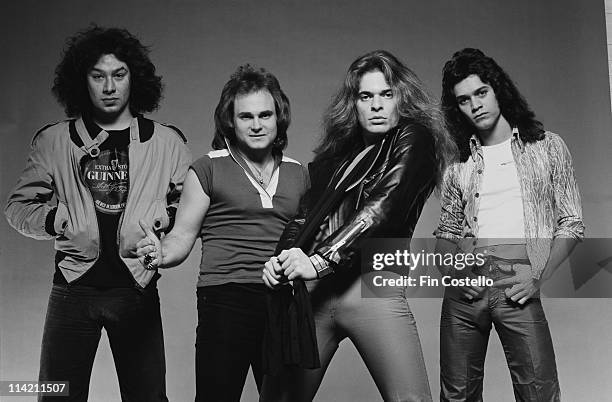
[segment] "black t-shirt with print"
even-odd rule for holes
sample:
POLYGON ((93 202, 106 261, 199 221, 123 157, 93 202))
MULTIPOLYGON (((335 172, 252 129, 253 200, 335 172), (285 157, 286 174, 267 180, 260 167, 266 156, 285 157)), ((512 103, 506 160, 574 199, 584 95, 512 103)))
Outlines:
MULTIPOLYGON (((88 187, 93 198, 95 206, 100 238, 100 255, 95 264, 80 278, 75 283, 81 285, 106 288, 127 287, 134 287, 134 281, 127 267, 119 256, 118 243, 117 239, 119 223, 127 199, 129 187, 128 152, 130 138, 129 127, 128 129, 113 131, 108 129, 109 137, 99 146, 100 152, 96 158, 87 155, 81 161, 81 172, 82 178, 88 187)), ((66 280, 57 268, 53 282, 66 284, 66 280)))

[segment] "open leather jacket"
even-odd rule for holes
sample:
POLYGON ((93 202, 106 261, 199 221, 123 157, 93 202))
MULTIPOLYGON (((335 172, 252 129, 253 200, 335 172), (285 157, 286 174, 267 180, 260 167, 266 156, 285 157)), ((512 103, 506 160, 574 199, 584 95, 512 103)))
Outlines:
POLYGON ((301 200, 298 215, 285 227, 276 251, 298 246, 308 253, 311 249, 333 265, 350 265, 352 258, 362 239, 376 237, 411 237, 423 207, 435 185, 436 169, 434 139, 421 125, 410 123, 401 124, 388 133, 349 174, 342 183, 338 184, 344 168, 355 157, 351 154, 343 159, 317 161, 309 164, 311 187, 301 200), (322 240, 317 240, 322 224, 346 197, 351 197, 347 215, 338 229, 322 240))
MULTIPOLYGON (((276 256, 284 249, 299 247, 307 253, 318 254, 332 265, 356 265, 351 274, 359 273, 359 258, 353 258, 361 240, 368 237, 411 237, 422 209, 435 184, 436 169, 434 140, 429 132, 419 124, 400 124, 369 150, 351 169, 348 165, 356 159, 354 154, 331 160, 320 160, 309 165, 311 187, 301 199, 298 215, 288 223, 276 248, 276 256), (336 214, 341 205, 342 215, 338 229, 325 238, 321 236, 325 222, 336 214)), ((298 366, 304 368, 319 368, 320 364, 312 309, 304 282, 298 279, 290 286, 283 286, 268 293, 266 329, 264 336, 264 353, 263 366, 266 373, 276 375, 283 372, 286 366, 298 366)))

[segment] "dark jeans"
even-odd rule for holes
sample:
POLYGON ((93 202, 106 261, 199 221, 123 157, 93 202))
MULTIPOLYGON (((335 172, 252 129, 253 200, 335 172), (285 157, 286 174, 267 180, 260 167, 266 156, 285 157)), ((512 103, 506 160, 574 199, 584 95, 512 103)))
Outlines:
POLYGON ((141 292, 134 288, 123 288, 101 289, 83 286, 60 285, 54 284, 50 295, 43 337, 39 380, 44 381, 69 381, 69 397, 46 397, 39 400, 48 401, 87 401, 91 372, 102 329, 106 330, 113 356, 118 378, 122 401, 167 401, 165 385, 165 363, 163 337, 158 295, 156 287, 141 292))
MULTIPOLYGON (((511 376, 516 401, 558 401, 560 393, 553 346, 548 324, 539 297, 531 298, 523 306, 507 298, 503 289, 487 288, 477 299, 469 300, 461 295, 457 289, 447 288, 442 307, 440 342, 441 390, 440 401, 482 401, 484 365, 490 331, 493 323, 502 344, 511 376)), ((488 276, 495 280, 508 275, 504 272, 492 270, 488 276)))
MULTIPOLYGON (((199 287, 197 291, 198 324, 196 332, 196 401, 208 401, 215 402, 240 400, 249 367, 252 368, 258 391, 262 381, 262 346, 266 315, 266 306, 265 301, 266 289, 263 284, 251 284, 229 283, 223 285, 199 287)), ((257 400, 256 395, 248 400, 257 400)))

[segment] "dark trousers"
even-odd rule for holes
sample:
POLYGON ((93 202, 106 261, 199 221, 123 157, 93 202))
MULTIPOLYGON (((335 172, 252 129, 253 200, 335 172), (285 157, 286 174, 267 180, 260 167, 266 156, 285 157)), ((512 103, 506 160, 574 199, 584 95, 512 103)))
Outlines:
POLYGON ((102 289, 82 286, 56 285, 52 289, 49 300, 43 336, 39 380, 44 381, 69 381, 69 397, 46 397, 39 399, 45 401, 87 401, 91 372, 101 333, 102 327, 106 330, 111 348, 119 382, 122 401, 128 402, 137 401, 149 402, 158 401, 167 401, 165 385, 165 362, 163 336, 158 295, 156 287, 141 292, 134 288, 124 288, 102 289))
MULTIPOLYGON (((262 346, 266 315, 266 306, 265 301, 266 289, 263 284, 249 284, 229 283, 223 285, 199 287, 197 291, 198 324, 196 332, 196 402, 207 401, 215 402, 228 401, 240 401, 249 366, 252 368, 258 391, 262 381, 262 346)), ((257 400, 257 396, 252 396, 249 400, 257 400)))
POLYGON ((441 392, 440 401, 482 401, 484 365, 491 326, 494 325, 502 344, 511 376, 515 399, 519 401, 538 401, 547 402, 558 401, 560 393, 552 341, 547 321, 539 298, 532 298, 523 305, 514 302, 506 297, 503 289, 489 288, 477 299, 471 301, 461 296, 456 289, 448 288, 442 307, 440 340, 441 392))

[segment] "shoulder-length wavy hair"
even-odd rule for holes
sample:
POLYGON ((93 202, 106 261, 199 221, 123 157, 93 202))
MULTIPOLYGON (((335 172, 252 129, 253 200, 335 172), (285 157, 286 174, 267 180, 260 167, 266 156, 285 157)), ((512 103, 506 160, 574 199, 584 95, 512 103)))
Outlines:
POLYGON ((534 113, 509 76, 492 58, 487 56, 480 49, 466 48, 452 54, 452 58, 445 63, 443 70, 442 93, 442 109, 447 119, 447 123, 459 149, 461 162, 467 160, 470 154, 469 142, 472 135, 476 133, 475 128, 459 109, 454 92, 455 85, 471 75, 477 75, 481 81, 492 87, 499 105, 501 114, 512 127, 518 127, 521 139, 526 142, 534 142, 545 137, 542 123, 536 119, 534 113))
POLYGON ((280 154, 287 145, 287 130, 290 124, 290 101, 282 90, 278 81, 274 75, 262 68, 256 68, 247 63, 239 67, 231 76, 228 82, 224 85, 219 102, 216 107, 214 115, 215 125, 215 132, 211 147, 216 150, 227 148, 225 139, 234 145, 236 137, 233 125, 234 111, 234 101, 237 95, 243 95, 263 90, 267 90, 274 100, 277 125, 277 135, 272 146, 272 154, 280 154))
POLYGON ((130 72, 130 88, 129 103, 130 111, 135 115, 156 110, 159 106, 162 94, 162 80, 160 76, 155 75, 155 67, 149 59, 149 49, 142 44, 138 39, 125 29, 92 26, 67 39, 62 59, 56 68, 54 83, 52 91, 59 103, 64 106, 65 112, 69 118, 91 113, 92 103, 88 92, 86 78, 88 73, 91 69, 103 55, 112 54, 119 60, 127 64, 130 72))
POLYGON ((445 168, 456 156, 456 147, 446 128, 444 119, 435 99, 430 95, 416 74, 390 53, 384 50, 377 50, 359 57, 349 67, 344 83, 333 99, 324 116, 324 133, 320 143, 314 151, 316 155, 315 160, 343 157, 363 145, 362 129, 358 121, 358 113, 356 105, 361 77, 366 73, 374 71, 382 72, 388 84, 392 89, 394 96, 398 98, 398 110, 400 117, 400 124, 407 123, 416 123, 424 127, 432 136, 436 145, 437 181, 439 183, 445 168))

